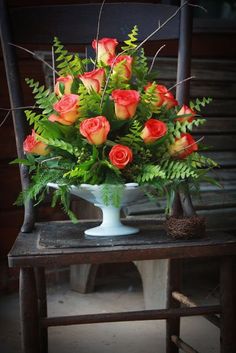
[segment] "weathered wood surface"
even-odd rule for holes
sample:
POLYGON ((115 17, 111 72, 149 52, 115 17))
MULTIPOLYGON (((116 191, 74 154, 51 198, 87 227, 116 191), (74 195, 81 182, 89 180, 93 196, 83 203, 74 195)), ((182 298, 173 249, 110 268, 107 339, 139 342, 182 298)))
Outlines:
POLYGON ((9 264, 11 267, 24 266, 49 267, 52 265, 66 265, 86 263, 127 262, 138 260, 160 259, 167 258, 181 258, 213 256, 218 256, 230 254, 236 254, 236 238, 228 233, 214 232, 208 232, 204 238, 195 240, 181 241, 172 240, 166 236, 165 232, 161 231, 155 221, 144 221, 139 223, 135 220, 127 223, 130 224, 135 224, 141 227, 141 232, 134 237, 126 237, 125 241, 121 239, 90 239, 90 245, 83 235, 83 230, 95 224, 94 222, 81 222, 77 225, 74 225, 69 222, 51 222, 36 225, 36 229, 34 233, 20 233, 12 249, 9 254, 9 264), (61 239, 68 242, 68 248, 53 248, 38 246, 38 238, 42 228, 49 229, 48 235, 49 243, 52 236, 56 233, 57 243, 61 232, 61 239), (64 232, 64 226, 66 226, 67 232, 64 232), (74 247, 72 247, 74 238, 74 247))

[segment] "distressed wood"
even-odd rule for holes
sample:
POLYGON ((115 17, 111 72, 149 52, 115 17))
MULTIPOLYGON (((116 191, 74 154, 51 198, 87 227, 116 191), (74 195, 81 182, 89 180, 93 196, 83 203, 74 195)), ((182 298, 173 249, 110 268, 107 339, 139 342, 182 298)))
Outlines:
POLYGON ((221 261, 220 274, 220 299, 222 308, 221 321, 221 353, 235 353, 236 351, 235 331, 236 323, 236 286, 235 282, 236 274, 236 256, 228 257, 222 257, 221 261))
MULTIPOLYGON (((181 291, 182 281, 182 260, 171 259, 169 264, 169 268, 167 280, 168 285, 167 290, 167 307, 171 310, 175 309, 177 311, 180 307, 180 303, 174 300, 172 296, 172 291, 181 291)), ((172 342, 171 338, 173 335, 180 336, 180 317, 176 316, 171 318, 167 319, 166 324, 166 353, 178 353, 178 347, 172 342)))
MULTIPOLYGON (((172 297, 182 304, 187 306, 188 307, 197 307, 197 304, 186 296, 179 292, 175 291, 173 292, 172 293, 172 297)), ((204 315, 205 318, 219 328, 220 328, 220 318, 215 315, 210 315, 206 316, 204 315)))
POLYGON ((205 306, 194 308, 184 308, 166 309, 154 310, 136 311, 132 311, 113 313, 101 313, 93 314, 79 315, 56 317, 50 317, 42 319, 41 322, 42 326, 46 327, 57 326, 62 326, 84 324, 100 323, 111 322, 132 321, 155 320, 160 320, 179 317, 198 316, 204 313, 220 313, 220 308, 219 304, 214 306, 205 306))
POLYGON ((40 353, 39 321, 38 308, 36 288, 34 272, 33 268, 21 268, 20 273, 20 311, 21 333, 22 351, 25 353, 40 353))
MULTIPOLYGON (((39 317, 42 318, 47 317, 47 302, 46 283, 45 272, 44 268, 35 268, 36 287, 37 291, 38 303, 38 309, 39 317)), ((48 353, 48 335, 47 328, 44 328, 40 327, 40 352, 43 353, 48 353)))

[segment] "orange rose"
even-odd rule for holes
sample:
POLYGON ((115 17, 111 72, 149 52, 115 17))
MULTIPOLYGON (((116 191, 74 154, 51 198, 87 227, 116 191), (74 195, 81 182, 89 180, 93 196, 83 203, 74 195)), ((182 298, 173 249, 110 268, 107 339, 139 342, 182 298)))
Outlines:
POLYGON ((114 100, 115 104, 115 112, 117 119, 124 120, 132 118, 135 114, 137 106, 139 102, 140 98, 139 92, 134 90, 123 90, 117 89, 112 92, 112 99, 114 100))
POLYGON ((118 168, 118 169, 122 169, 126 167, 126 165, 133 161, 133 155, 132 151, 129 147, 122 145, 116 144, 118 145, 113 146, 109 154, 109 158, 112 164, 118 168))
POLYGON ((103 63, 106 65, 108 65, 110 60, 115 57, 115 51, 117 44, 118 46, 118 42, 116 39, 110 38, 103 38, 103 39, 96 41, 97 40, 93 40, 92 45, 93 49, 95 49, 95 51, 98 51, 97 56, 98 57, 98 61, 103 63))
POLYGON ((58 102, 53 105, 54 110, 58 113, 58 115, 54 114, 53 114, 48 118, 51 122, 55 122, 56 121, 64 125, 71 125, 76 121, 79 116, 78 108, 79 104, 79 96, 74 94, 67 94, 62 96, 62 97, 58 102))
POLYGON ((110 130, 110 125, 107 119, 103 116, 96 116, 98 117, 90 118, 86 119, 81 122, 80 127, 80 132, 89 142, 90 143, 96 145, 100 145, 104 143, 110 130))
POLYGON ((175 119, 175 121, 183 122, 185 121, 192 122, 194 119, 196 115, 196 112, 188 107, 187 105, 183 105, 179 112, 176 114, 181 117, 175 119), (184 115, 188 115, 187 114, 190 116, 182 117, 180 116, 184 115))
MULTIPOLYGON (((167 88, 163 85, 157 85, 156 88, 156 95, 157 99, 156 106, 161 107, 161 106, 165 106, 168 110, 169 109, 177 105, 178 105, 178 103, 171 92, 169 92, 167 88)), ((149 83, 145 88, 146 91, 151 85, 151 83, 149 83)))
POLYGON ((159 120, 153 119, 149 119, 145 124, 145 126, 141 133, 141 137, 144 141, 146 143, 152 143, 159 139, 165 135, 167 131, 167 127, 165 123, 159 120))
POLYGON ((67 77, 61 77, 57 78, 55 88, 54 86, 54 91, 56 95, 62 96, 64 94, 70 94, 71 92, 71 88, 73 81, 73 77, 70 75, 65 76, 67 77), (64 90, 63 88, 64 86, 64 90))
POLYGON ((24 152, 33 154, 42 155, 47 155, 49 152, 48 145, 40 141, 37 141, 37 135, 34 130, 32 130, 32 134, 27 136, 23 143, 23 148, 24 152))
POLYGON ((97 69, 90 72, 87 72, 82 75, 80 75, 78 76, 83 83, 87 90, 90 91, 92 90, 98 93, 100 93, 104 81, 105 75, 105 70, 102 68, 98 69, 97 69))
POLYGON ((189 155, 198 150, 198 146, 196 142, 190 134, 186 133, 187 134, 182 133, 180 138, 176 138, 175 141, 176 142, 169 147, 169 151, 170 155, 179 159, 183 159, 187 157, 189 155))
POLYGON ((118 64, 123 61, 123 63, 121 66, 119 71, 117 72, 119 73, 121 72, 128 81, 131 77, 132 73, 132 64, 133 58, 130 56, 126 55, 122 55, 115 58, 108 63, 110 64, 111 66, 114 62, 113 71, 115 74, 117 71, 117 67, 116 69, 117 64, 118 64))

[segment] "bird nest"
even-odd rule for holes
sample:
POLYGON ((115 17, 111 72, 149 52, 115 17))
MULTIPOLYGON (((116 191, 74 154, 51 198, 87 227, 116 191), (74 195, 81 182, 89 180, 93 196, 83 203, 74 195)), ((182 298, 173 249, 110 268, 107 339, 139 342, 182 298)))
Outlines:
POLYGON ((167 219, 165 223, 165 228, 169 236, 175 239, 189 239, 200 238, 204 236, 205 234, 205 217, 197 216, 195 215, 191 217, 176 218, 171 216, 167 219))

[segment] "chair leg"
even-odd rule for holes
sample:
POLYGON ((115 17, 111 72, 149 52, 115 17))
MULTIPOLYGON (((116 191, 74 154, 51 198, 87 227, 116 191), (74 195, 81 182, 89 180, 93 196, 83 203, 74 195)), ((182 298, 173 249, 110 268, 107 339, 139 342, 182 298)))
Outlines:
POLYGON ((21 268, 20 271, 20 313, 21 329, 22 353, 40 353, 39 321, 38 310, 37 295, 35 277, 33 268, 21 268))
POLYGON ((221 258, 220 281, 220 297, 222 310, 221 321, 221 353, 236 353, 236 341, 235 337, 236 319, 236 261, 236 257, 230 256, 221 258))
MULTIPOLYGON (((182 271, 182 260, 175 260, 169 260, 169 268, 167 282, 168 280, 167 289, 167 308, 176 308, 180 307, 180 303, 172 297, 172 291, 181 291, 182 271)), ((166 353, 178 353, 179 351, 178 347, 172 342, 171 337, 172 335, 179 337, 180 333, 180 318, 166 319, 166 353)))
MULTIPOLYGON (((39 318, 47 317, 47 299, 46 286, 45 273, 45 269, 43 268, 35 268, 36 287, 37 289, 38 302, 39 318)), ((40 343, 41 353, 48 353, 48 329, 43 327, 39 327, 40 333, 40 343)))

